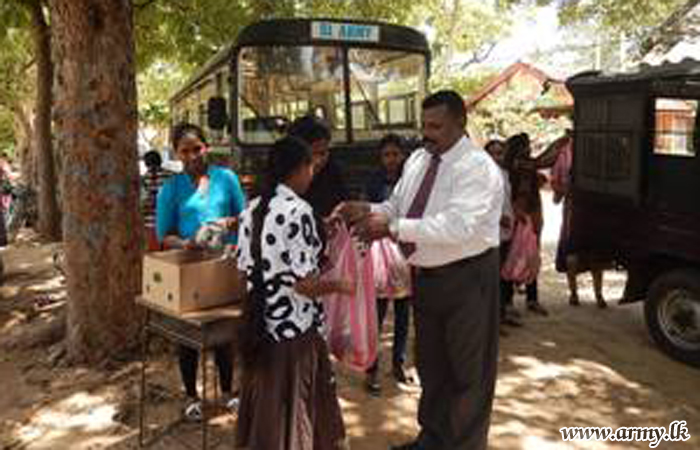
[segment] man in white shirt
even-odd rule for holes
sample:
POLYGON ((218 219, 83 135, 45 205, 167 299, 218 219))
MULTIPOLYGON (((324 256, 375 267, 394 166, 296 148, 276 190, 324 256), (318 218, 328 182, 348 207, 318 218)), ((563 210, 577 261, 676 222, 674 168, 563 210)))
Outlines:
POLYGON ((389 199, 381 204, 369 204, 365 202, 345 202, 336 209, 362 239, 369 240, 390 236, 399 242, 415 272, 415 317, 418 370, 423 388, 419 408, 420 433, 415 441, 393 448, 399 450, 486 450, 497 365, 499 313, 499 225, 504 194, 500 169, 483 149, 479 148, 465 135, 466 115, 463 99, 454 91, 439 91, 424 100, 422 117, 425 148, 415 151, 407 161, 402 176, 389 199))

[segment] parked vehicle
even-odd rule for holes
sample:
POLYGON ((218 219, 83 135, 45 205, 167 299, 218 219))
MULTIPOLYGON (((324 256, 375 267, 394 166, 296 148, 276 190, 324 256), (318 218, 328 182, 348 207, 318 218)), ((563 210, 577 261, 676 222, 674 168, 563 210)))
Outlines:
POLYGON ((588 72, 570 78, 566 83, 575 98, 574 136, 572 245, 575 251, 593 253, 627 270, 628 276, 623 303, 645 301, 645 314, 649 332, 661 349, 678 360, 700 367, 700 196, 700 62, 687 60, 681 63, 642 68, 634 73, 612 74, 588 72))
POLYGON ((429 68, 429 47, 424 35, 414 29, 385 23, 319 19, 277 19, 258 22, 245 28, 232 43, 204 65, 170 100, 173 120, 197 123, 208 131, 212 151, 231 152, 244 186, 250 188, 262 171, 270 145, 286 132, 286 126, 300 116, 312 113, 326 120, 332 129, 332 154, 343 167, 351 191, 359 192, 378 161, 376 144, 389 131, 409 136, 418 134, 421 102, 426 93, 429 68))

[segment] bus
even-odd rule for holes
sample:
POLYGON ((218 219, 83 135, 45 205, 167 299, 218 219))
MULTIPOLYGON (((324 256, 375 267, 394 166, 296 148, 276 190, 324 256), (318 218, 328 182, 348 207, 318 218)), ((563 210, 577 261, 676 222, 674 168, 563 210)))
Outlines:
POLYGON ((228 154, 246 189, 251 191, 263 169, 270 144, 283 135, 291 122, 305 114, 313 114, 323 119, 330 125, 332 133, 331 154, 342 169, 351 193, 359 196, 366 179, 379 162, 376 144, 389 131, 411 138, 418 135, 421 103, 427 92, 430 58, 429 46, 423 34, 411 28, 386 23, 328 19, 275 19, 257 22, 242 30, 237 39, 209 60, 170 100, 173 123, 187 121, 202 126, 210 137, 212 150, 228 154))

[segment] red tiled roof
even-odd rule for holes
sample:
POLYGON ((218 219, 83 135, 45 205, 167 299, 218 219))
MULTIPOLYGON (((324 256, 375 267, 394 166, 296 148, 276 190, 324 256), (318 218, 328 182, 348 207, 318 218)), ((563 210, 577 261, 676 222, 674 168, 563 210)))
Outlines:
POLYGON ((551 77, 541 70, 529 64, 519 61, 507 68, 482 88, 473 95, 465 102, 467 109, 471 109, 492 93, 500 86, 508 81, 519 72, 523 71, 530 74, 542 83, 549 82, 564 85, 563 81, 551 77))

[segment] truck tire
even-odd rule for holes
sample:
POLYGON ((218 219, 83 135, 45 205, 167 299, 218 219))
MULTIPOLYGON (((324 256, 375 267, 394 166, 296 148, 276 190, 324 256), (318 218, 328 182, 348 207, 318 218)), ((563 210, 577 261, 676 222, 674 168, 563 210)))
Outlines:
POLYGON ((648 329, 653 339, 662 350, 673 358, 696 367, 700 367, 700 271, 688 269, 668 272, 655 279, 652 283, 645 306, 645 316, 648 329))

